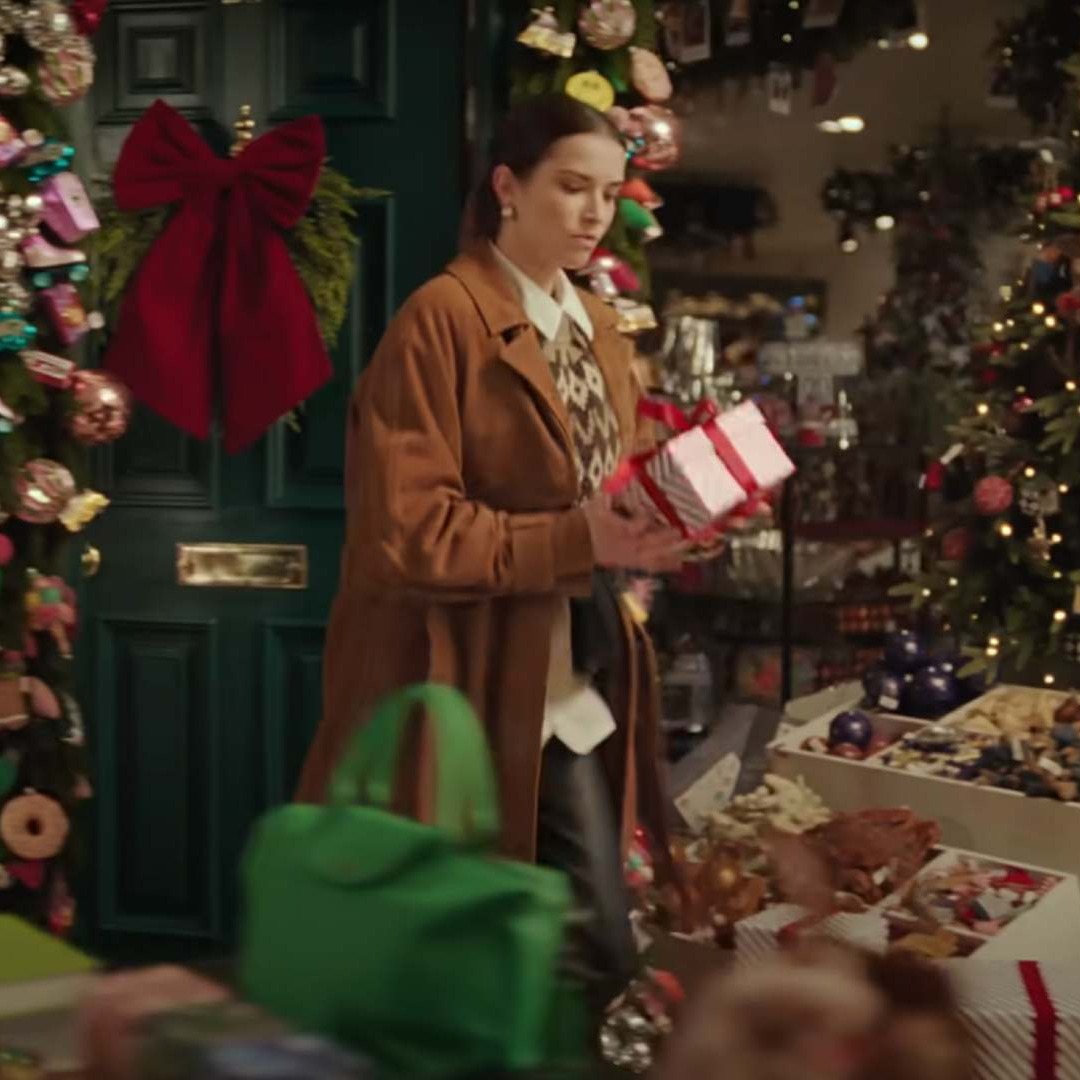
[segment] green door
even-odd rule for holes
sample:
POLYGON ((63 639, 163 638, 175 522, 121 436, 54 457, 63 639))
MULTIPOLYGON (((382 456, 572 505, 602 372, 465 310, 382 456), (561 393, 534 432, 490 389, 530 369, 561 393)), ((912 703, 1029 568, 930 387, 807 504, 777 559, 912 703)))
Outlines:
POLYGON ((112 507, 85 535, 101 554, 100 571, 83 585, 79 670, 96 761, 95 829, 82 914, 91 944, 116 956, 212 953, 230 937, 237 907, 236 869, 250 824, 265 808, 289 797, 321 707, 320 667, 325 621, 336 584, 342 531, 343 427, 350 389, 396 306, 454 253, 464 174, 467 0, 114 0, 100 35, 97 86, 80 141, 91 147, 89 171, 107 176, 131 123, 159 96, 179 108, 223 151, 241 104, 251 104, 259 127, 313 112, 325 119, 332 162, 357 183, 391 193, 360 210, 361 251, 351 313, 334 356, 335 380, 308 403, 298 432, 281 422, 255 449, 235 457, 186 437, 141 409, 126 438, 102 456, 98 486, 112 498, 112 507), (234 575, 247 557, 256 574, 280 572, 284 588, 182 585, 181 573, 206 571, 208 545, 290 545, 289 551, 266 560, 257 549, 222 548, 209 563, 234 575), (178 545, 202 545, 178 561, 178 545))

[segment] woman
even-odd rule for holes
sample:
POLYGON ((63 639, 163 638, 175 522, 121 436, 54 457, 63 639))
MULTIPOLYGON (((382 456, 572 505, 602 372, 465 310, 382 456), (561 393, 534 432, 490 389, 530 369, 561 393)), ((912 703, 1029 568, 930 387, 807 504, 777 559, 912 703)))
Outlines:
MULTIPOLYGON (((631 567, 654 572, 677 566, 677 535, 650 519, 615 513, 600 489, 620 458, 634 449, 637 391, 631 371, 631 346, 618 334, 612 309, 572 286, 563 271, 583 268, 612 221, 627 159, 621 137, 604 116, 566 96, 531 100, 508 116, 495 140, 492 166, 473 199, 469 246, 448 268, 409 299, 391 325, 357 389, 351 409, 346 473, 349 513, 339 592, 332 613, 325 654, 325 714, 302 775, 299 798, 318 800, 358 718, 386 693, 425 679, 456 686, 469 696, 489 735, 498 775, 507 855, 557 866, 569 874, 582 912, 571 945, 573 968, 602 1004, 633 972, 634 954, 622 877, 619 823, 632 823, 641 766, 655 766, 655 672, 640 630, 624 615, 603 570, 631 567)), ((423 754, 413 760, 414 802, 424 802, 423 754)))

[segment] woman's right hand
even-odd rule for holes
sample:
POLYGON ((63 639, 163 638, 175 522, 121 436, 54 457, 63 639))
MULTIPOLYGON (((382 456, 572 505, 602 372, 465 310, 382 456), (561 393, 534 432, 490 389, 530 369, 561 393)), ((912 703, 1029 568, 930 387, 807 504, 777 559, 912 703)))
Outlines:
POLYGON ((582 506, 588 524, 595 560, 599 566, 616 569, 634 569, 654 573, 675 572, 682 566, 685 545, 682 536, 670 526, 660 523, 651 515, 640 512, 629 514, 615 511, 609 496, 600 493, 582 506))

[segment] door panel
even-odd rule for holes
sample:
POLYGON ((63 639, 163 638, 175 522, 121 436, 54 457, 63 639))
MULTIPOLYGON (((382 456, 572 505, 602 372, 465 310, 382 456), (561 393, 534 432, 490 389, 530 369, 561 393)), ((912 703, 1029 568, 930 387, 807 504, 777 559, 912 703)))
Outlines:
POLYGON ((251 824, 264 809, 289 797, 321 708, 321 656, 327 614, 336 585, 342 532, 344 419, 351 387, 401 299, 452 256, 463 189, 466 0, 275 0, 225 4, 182 0, 114 0, 101 35, 97 89, 79 142, 94 149, 87 167, 99 180, 108 174, 131 123, 159 96, 181 109, 220 153, 231 143, 231 125, 241 104, 251 104, 259 127, 315 112, 325 117, 331 162, 358 184, 386 192, 360 210, 358 265, 347 321, 333 351, 334 379, 300 411, 298 430, 282 421, 255 448, 235 458, 181 434, 140 408, 126 438, 101 455, 96 482, 113 503, 86 536, 103 553, 100 573, 82 588, 83 628, 78 659, 96 759, 96 850, 82 929, 92 945, 119 957, 215 951, 229 941, 237 906, 236 868, 251 824), (305 544, 309 569, 305 589, 186 587, 178 583, 176 544, 305 544))

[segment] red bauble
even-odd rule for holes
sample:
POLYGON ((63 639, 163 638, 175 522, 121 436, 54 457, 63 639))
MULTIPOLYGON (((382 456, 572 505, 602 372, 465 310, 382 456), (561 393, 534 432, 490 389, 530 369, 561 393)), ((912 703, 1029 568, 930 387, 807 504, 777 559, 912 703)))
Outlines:
POLYGON ((987 386, 995 384, 998 380, 1000 376, 996 368, 986 367, 979 372, 979 380, 982 385, 987 386))
POLYGON ((1014 496, 1013 488, 1010 482, 1001 476, 992 475, 984 477, 977 482, 974 489, 974 504, 979 513, 989 516, 994 516, 1005 512, 1012 504, 1014 496))
POLYGON ((1074 289, 1060 294, 1059 294, 1055 301, 1055 305, 1058 315, 1064 318, 1069 318, 1080 312, 1080 289, 1074 289))
POLYGON ((972 542, 972 532, 966 527, 961 526, 949 530, 941 537, 941 555, 944 560, 954 562, 962 562, 967 556, 970 551, 972 542))
POLYGON ((15 552, 14 544, 6 534, 0 534, 0 566, 6 565, 13 559, 15 552))
POLYGON ((70 6, 70 12, 79 32, 85 36, 90 37, 99 29, 107 7, 107 0, 73 0, 70 6))

